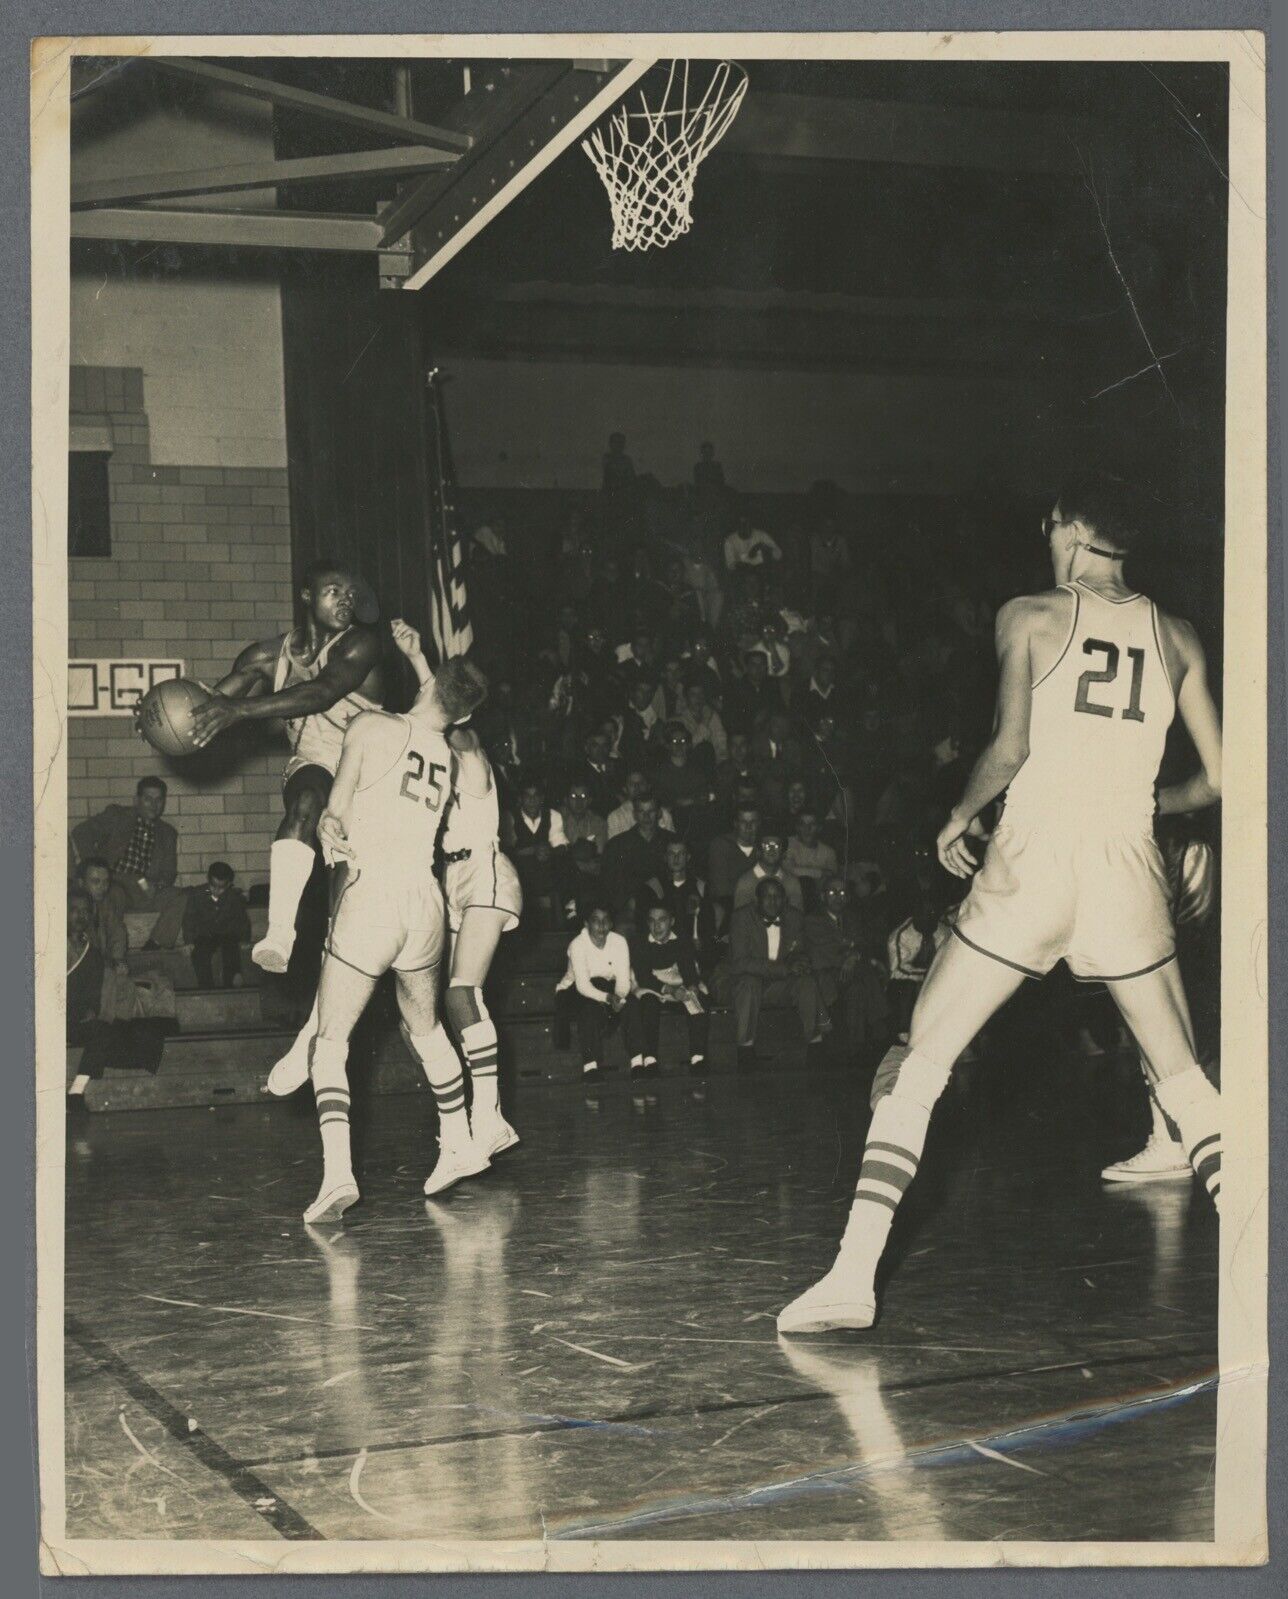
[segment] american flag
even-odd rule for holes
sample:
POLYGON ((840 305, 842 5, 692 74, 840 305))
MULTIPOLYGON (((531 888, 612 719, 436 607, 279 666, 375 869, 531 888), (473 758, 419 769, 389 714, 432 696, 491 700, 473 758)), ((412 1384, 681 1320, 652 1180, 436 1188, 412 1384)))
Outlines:
POLYGON ((454 473, 447 433, 439 373, 435 367, 427 376, 428 520, 431 625, 439 661, 465 654, 474 644, 464 574, 464 547, 455 501, 454 473))

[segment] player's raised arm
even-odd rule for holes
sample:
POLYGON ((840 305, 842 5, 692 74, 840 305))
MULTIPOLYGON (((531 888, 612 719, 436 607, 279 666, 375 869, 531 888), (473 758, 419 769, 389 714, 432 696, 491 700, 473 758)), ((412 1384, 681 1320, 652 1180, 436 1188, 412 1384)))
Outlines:
POLYGON ((379 661, 379 645, 374 629, 357 626, 340 637, 315 678, 254 698, 227 698, 222 693, 194 711, 191 724, 198 747, 206 744, 222 730, 238 720, 294 719, 329 710, 346 696, 359 690, 379 661))
POLYGON ((980 811, 1008 787, 1028 757, 1032 682, 1030 647, 1031 609, 1028 600, 1017 599, 1000 608, 994 633, 1001 672, 993 736, 975 763, 962 797, 937 837, 936 849, 944 868, 963 878, 970 875, 976 865, 963 839, 980 811))
POLYGON ((391 637, 397 649, 409 662, 416 676, 419 690, 423 690, 433 683, 433 674, 423 651, 420 633, 403 619, 399 618, 390 622, 391 637))
POLYGON ((1164 629, 1169 650, 1168 666, 1175 673, 1176 662, 1180 662, 1180 676, 1177 691, 1177 708, 1198 754, 1201 770, 1184 782, 1161 788, 1157 796, 1160 815, 1194 811, 1213 804, 1220 798, 1222 777, 1222 736, 1219 715, 1208 684, 1205 655, 1196 632, 1190 624, 1174 618, 1165 618, 1164 629))

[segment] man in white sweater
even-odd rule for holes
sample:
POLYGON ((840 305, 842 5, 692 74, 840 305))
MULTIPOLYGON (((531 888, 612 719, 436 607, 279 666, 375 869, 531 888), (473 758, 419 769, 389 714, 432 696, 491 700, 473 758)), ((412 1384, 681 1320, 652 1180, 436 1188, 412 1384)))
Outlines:
POLYGON ((571 991, 571 1003, 585 1081, 594 1081, 602 1075, 604 1044, 628 1005, 633 986, 629 947, 625 938, 613 930, 612 912, 604 905, 589 906, 584 928, 569 944, 568 966, 557 986, 557 992, 571 991))

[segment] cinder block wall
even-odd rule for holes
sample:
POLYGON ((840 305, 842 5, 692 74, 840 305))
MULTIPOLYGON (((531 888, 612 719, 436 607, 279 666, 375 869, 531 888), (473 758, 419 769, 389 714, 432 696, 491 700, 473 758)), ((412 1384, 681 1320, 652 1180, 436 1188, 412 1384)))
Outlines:
MULTIPOLYGON (((182 659, 187 674, 209 682, 225 674, 236 652, 252 639, 274 636, 290 625, 292 600, 289 510, 286 467, 212 465, 198 457, 189 464, 153 464, 143 368, 74 365, 71 370, 72 438, 81 429, 109 430, 112 451, 109 468, 112 538, 111 558, 71 560, 69 579, 69 649, 73 658, 149 657, 182 659)), ((157 772, 170 786, 167 818, 178 829, 180 882, 199 880, 210 859, 228 859, 244 886, 267 877, 269 844, 280 817, 280 776, 285 756, 284 736, 270 722, 224 735, 206 751, 184 762, 162 759, 134 735, 129 718, 72 717, 68 729, 68 799, 70 824, 112 802, 129 803, 139 776, 157 772)))

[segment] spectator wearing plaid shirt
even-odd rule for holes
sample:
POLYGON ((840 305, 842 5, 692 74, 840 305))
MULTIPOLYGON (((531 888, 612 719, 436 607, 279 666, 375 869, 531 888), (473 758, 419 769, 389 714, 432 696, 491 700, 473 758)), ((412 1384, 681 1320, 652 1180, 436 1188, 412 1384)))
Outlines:
POLYGON ((133 807, 109 805, 102 812, 78 824, 71 832, 77 859, 100 858, 113 870, 113 881, 109 894, 119 912, 156 912, 157 919, 146 947, 173 948, 180 937, 186 893, 174 887, 177 873, 177 835, 174 828, 161 819, 166 805, 168 787, 159 777, 151 776, 139 780, 133 807))

